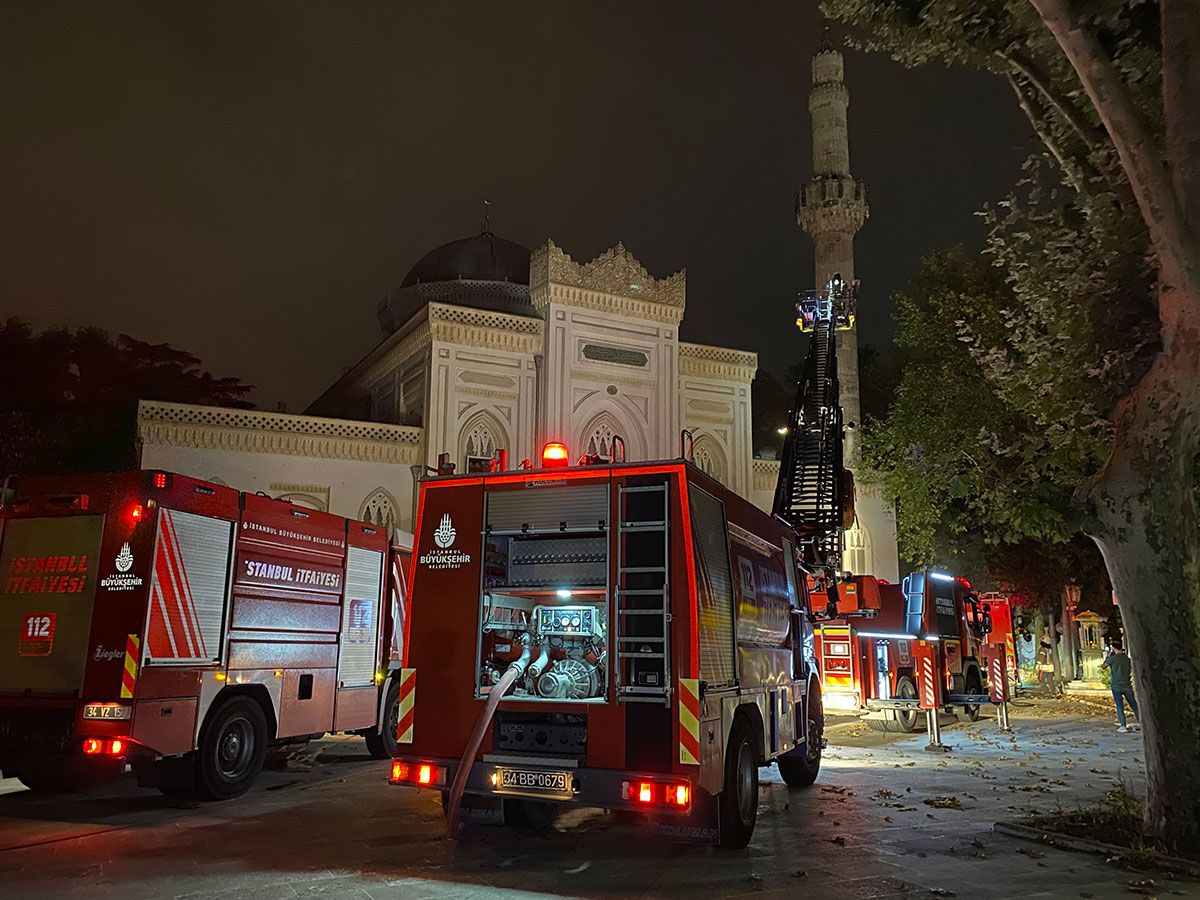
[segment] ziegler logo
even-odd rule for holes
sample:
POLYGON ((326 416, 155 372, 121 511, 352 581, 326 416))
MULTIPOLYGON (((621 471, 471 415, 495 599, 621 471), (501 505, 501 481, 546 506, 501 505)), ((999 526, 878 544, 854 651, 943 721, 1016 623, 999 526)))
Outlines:
POLYGON ((113 660, 120 658, 124 655, 124 651, 119 649, 105 649, 102 645, 98 645, 94 651, 94 660, 98 661, 113 660))
POLYGON ((420 564, 430 569, 457 569, 471 562, 471 555, 461 550, 450 550, 456 538, 456 533, 449 514, 445 513, 441 518, 437 527, 433 533, 434 542, 439 549, 431 550, 420 555, 419 560, 420 564))
POLYGON ((438 526, 434 533, 434 540, 438 547, 444 549, 449 548, 453 543, 456 537, 456 532, 453 526, 450 516, 447 512, 442 517, 438 526))

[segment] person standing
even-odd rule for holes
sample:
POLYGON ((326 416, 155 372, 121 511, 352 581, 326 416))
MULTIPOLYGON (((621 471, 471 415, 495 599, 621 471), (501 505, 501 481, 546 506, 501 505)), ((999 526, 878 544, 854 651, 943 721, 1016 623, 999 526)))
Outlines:
POLYGON ((1122 644, 1119 640, 1114 640, 1109 653, 1100 667, 1109 669, 1111 690, 1116 708, 1118 724, 1118 732, 1124 733, 1130 730, 1126 722, 1124 703, 1127 700, 1134 717, 1132 729, 1140 731, 1139 713, 1132 687, 1130 658, 1124 652, 1122 644))

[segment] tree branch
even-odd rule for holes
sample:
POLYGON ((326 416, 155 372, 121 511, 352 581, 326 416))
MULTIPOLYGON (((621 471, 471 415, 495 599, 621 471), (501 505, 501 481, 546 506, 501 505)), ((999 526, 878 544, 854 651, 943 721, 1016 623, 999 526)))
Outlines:
POLYGON ((1075 131, 1091 152, 1103 152, 1105 139, 1102 129, 1098 129, 1086 116, 1076 103, 1054 87, 1051 81, 1033 59, 1018 49, 1007 49, 998 53, 1004 61, 1042 94, 1046 101, 1075 131))
POLYGON ((1070 185, 1079 193, 1088 193, 1087 177, 1079 161, 1067 155, 1053 133, 1050 124, 1041 110, 1035 107, 1028 83, 1009 73, 1007 78, 1017 97, 1019 105, 1033 127, 1035 132, 1054 158, 1070 185))
MULTIPOLYGON (((1068 0, 1030 0, 1077 73, 1112 141, 1132 187, 1158 256, 1161 276, 1166 287, 1178 288, 1193 301, 1200 296, 1200 277, 1197 272, 1196 242, 1186 220, 1163 162, 1162 151, 1138 115, 1116 69, 1093 33, 1074 21, 1070 13, 1068 0)), ((1181 309, 1169 314, 1163 307, 1160 295, 1160 316, 1170 331, 1188 323, 1182 320, 1181 309)))
POLYGON ((1193 0, 1161 0, 1163 59, 1163 87, 1167 150, 1175 164, 1172 171, 1175 191, 1193 234, 1200 234, 1200 4, 1193 0))

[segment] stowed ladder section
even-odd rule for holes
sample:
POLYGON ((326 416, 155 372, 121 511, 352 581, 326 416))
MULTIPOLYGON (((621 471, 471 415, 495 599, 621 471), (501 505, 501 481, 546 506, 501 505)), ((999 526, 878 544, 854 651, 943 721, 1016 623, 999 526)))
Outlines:
POLYGON ((633 702, 655 702, 669 704, 671 692, 670 671, 670 623, 668 503, 668 484, 663 484, 619 486, 615 654, 618 699, 633 702))

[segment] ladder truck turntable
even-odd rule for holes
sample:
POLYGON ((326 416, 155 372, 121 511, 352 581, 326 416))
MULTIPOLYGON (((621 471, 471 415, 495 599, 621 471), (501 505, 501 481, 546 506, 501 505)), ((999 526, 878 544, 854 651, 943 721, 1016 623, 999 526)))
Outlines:
POLYGON ((82 789, 133 767, 140 783, 173 795, 225 800, 247 791, 261 768, 266 751, 334 732, 360 733, 377 759, 393 756, 399 711, 399 663, 408 550, 391 546, 384 528, 169 472, 137 471, 116 474, 22 478, 13 502, 0 511, 0 770, 37 790, 82 789))

